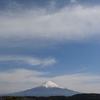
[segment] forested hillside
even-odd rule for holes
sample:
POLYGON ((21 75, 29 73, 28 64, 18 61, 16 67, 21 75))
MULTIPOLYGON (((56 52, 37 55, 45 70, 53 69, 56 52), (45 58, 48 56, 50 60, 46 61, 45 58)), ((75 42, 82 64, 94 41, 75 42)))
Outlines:
POLYGON ((11 96, 1 97, 0 100, 100 100, 100 94, 78 94, 76 95, 67 97, 63 96, 57 96, 43 97, 13 97, 11 96))

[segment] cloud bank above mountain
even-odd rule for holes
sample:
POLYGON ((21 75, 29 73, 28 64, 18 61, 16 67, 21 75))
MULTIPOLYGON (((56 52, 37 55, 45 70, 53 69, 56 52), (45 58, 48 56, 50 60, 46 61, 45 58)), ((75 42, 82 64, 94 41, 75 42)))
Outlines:
MULTIPOLYGON (((8 9, 4 11, 0 11, 0 37, 5 38, 25 38, 30 38, 34 37, 39 38, 46 38, 54 40, 80 40, 96 36, 100 36, 99 30, 100 32, 99 24, 100 26, 100 20, 99 15, 100 17, 100 10, 99 12, 100 7, 99 5, 91 6, 87 6, 76 4, 78 5, 70 6, 66 6, 58 10, 55 9, 54 12, 49 12, 48 9, 44 8, 39 8, 22 9, 20 4, 15 3, 13 4, 17 6, 16 9, 21 9, 15 12, 13 11, 15 10, 8 9)), ((53 2, 52 6, 55 6, 53 2)))

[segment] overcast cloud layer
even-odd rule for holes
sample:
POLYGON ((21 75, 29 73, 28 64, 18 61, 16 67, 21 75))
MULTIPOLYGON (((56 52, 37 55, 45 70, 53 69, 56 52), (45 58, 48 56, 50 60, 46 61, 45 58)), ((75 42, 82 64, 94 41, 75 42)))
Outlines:
MULTIPOLYGON (((15 5, 21 10, 19 11, 14 12, 12 8, 12 10, 6 10, 2 12, 1 10, 0 15, 0 37, 7 38, 17 38, 19 37, 24 38, 28 38, 33 37, 42 38, 44 37, 49 39, 62 40, 78 40, 95 36, 99 36, 100 35, 99 31, 100 31, 99 25, 100 27, 100 17, 99 19, 100 13, 100 6, 91 6, 77 5, 79 4, 72 6, 67 6, 57 11, 55 10, 54 12, 50 12, 44 8, 35 8, 25 9, 21 9, 21 5, 20 5, 16 3, 13 5, 15 5)), ((54 3, 52 6, 55 7, 54 3)))

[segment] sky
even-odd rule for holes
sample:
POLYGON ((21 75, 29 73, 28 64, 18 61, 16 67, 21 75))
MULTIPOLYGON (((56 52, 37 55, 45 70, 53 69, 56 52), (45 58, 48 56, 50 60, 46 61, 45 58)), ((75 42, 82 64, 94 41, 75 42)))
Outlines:
POLYGON ((100 0, 0 0, 0 94, 12 93, 24 90, 33 88, 39 86, 47 81, 51 81, 61 86, 61 87, 65 87, 69 89, 85 93, 100 93, 100 0))

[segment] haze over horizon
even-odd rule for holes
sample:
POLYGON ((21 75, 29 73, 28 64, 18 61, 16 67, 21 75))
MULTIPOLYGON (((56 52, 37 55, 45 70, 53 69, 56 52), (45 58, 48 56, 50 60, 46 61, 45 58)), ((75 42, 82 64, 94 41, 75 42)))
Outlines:
POLYGON ((49 80, 54 82, 63 87, 73 90, 81 92, 92 93, 100 93, 100 27, 99 29, 100 23, 100 0, 0 0, 0 94, 11 93, 28 89, 33 88, 49 80))

